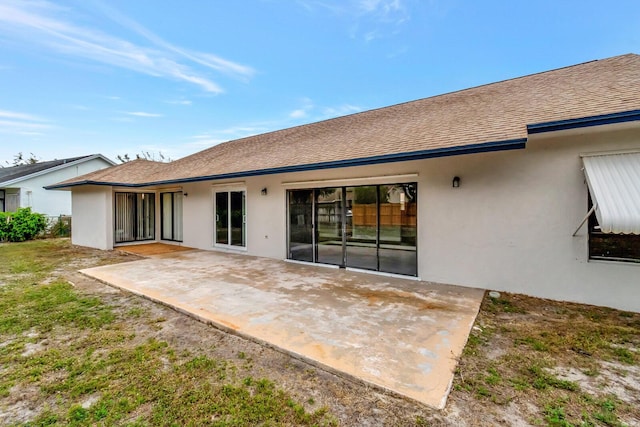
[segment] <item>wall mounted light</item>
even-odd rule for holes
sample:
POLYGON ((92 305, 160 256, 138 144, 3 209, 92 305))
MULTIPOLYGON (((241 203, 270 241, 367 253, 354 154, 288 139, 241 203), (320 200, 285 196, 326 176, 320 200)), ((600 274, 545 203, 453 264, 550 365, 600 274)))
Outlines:
POLYGON ((261 195, 266 196, 268 192, 267 188, 265 186, 263 189, 262 187, 261 194, 261 195))
POLYGON ((184 192, 183 195, 184 197, 188 197, 188 193, 184 192))
POLYGON ((461 181, 460 177, 456 176, 455 176, 452 181, 452 187, 455 188, 459 188, 460 186, 460 181, 461 181))

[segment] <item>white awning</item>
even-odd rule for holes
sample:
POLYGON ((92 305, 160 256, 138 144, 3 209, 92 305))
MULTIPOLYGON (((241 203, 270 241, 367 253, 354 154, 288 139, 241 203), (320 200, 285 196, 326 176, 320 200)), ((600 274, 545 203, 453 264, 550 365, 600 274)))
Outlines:
POLYGON ((588 154, 583 155, 584 171, 595 210, 596 216, 602 232, 620 234, 640 234, 640 151, 631 152, 588 154))

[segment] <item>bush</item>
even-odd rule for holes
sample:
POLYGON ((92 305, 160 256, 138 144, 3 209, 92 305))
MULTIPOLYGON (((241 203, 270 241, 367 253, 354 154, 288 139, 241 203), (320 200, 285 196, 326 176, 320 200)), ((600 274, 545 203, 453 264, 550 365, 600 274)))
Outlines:
POLYGON ((32 239, 41 232, 45 230, 47 223, 45 216, 41 214, 31 212, 31 208, 21 208, 14 212, 0 212, 0 241, 19 242, 32 239))
POLYGON ((70 237, 71 233, 71 216, 62 215, 58 217, 49 217, 45 233, 46 237, 70 237))

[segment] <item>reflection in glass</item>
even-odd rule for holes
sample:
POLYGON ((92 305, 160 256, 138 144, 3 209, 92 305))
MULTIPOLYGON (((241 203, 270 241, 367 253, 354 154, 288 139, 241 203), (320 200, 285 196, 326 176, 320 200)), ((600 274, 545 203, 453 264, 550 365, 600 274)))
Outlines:
POLYGON ((232 191, 230 194, 230 206, 231 210, 230 213, 231 235, 231 245, 238 246, 245 246, 245 191, 232 191))
POLYGON ((417 192, 415 183, 384 186, 379 186, 380 213, 379 270, 385 272, 417 276, 417 192))
POLYGON ((317 262, 326 264, 343 265, 342 216, 343 218, 343 209, 342 188, 328 188, 316 190, 316 213, 317 235, 317 262))
POLYGON ((377 186, 346 187, 346 266, 350 267, 374 270, 378 270, 377 253, 378 206, 377 199, 377 186))
POLYGON ((289 258, 291 259, 407 275, 417 276, 417 183, 412 183, 295 190, 289 191, 288 219, 289 231, 289 258))
POLYGON ((313 210, 313 190, 294 190, 289 192, 289 258, 295 260, 313 262, 313 224, 312 220, 313 210))
POLYGON ((215 243, 220 244, 229 244, 228 233, 228 218, 229 192, 217 192, 215 196, 216 214, 216 224, 215 243))

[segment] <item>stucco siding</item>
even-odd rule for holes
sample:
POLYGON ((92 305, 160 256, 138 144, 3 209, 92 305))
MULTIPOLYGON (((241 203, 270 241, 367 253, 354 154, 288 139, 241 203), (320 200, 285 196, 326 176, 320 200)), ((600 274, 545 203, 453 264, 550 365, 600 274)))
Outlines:
POLYGON ((424 280, 525 293, 530 295, 609 306, 640 311, 640 299, 636 297, 640 283, 640 265, 589 261, 586 226, 573 238, 573 232, 587 212, 587 192, 579 153, 632 148, 639 145, 639 132, 620 132, 532 139, 525 150, 447 159, 425 168, 429 185, 425 190, 426 202, 420 206, 424 225, 421 229, 420 274, 424 280), (462 177, 462 186, 454 190, 447 179, 453 172, 462 177))
POLYGON ((68 215, 72 215, 72 207, 71 194, 66 191, 55 191, 45 190, 43 187, 91 172, 111 166, 112 165, 100 158, 95 158, 88 161, 55 170, 30 178, 21 181, 14 185, 20 188, 20 207, 31 207, 34 212, 42 213, 49 216, 68 215))
MULTIPOLYGON (((214 228, 213 197, 215 190, 224 188, 245 189, 247 196, 246 228, 248 245, 238 252, 284 260, 287 256, 287 189, 411 182, 418 182, 418 277, 427 281, 523 293, 540 297, 594 304, 639 311, 640 264, 588 260, 587 228, 583 227, 574 238, 572 234, 587 212, 588 191, 582 169, 580 153, 640 148, 640 130, 637 126, 628 128, 612 126, 531 136, 524 149, 367 166, 261 176, 220 182, 183 183, 184 246, 215 251, 213 236, 214 228), (452 188, 453 176, 461 177, 460 188, 452 188), (267 195, 260 194, 264 187, 267 195)), ((103 248, 112 246, 113 211, 111 190, 96 188, 92 190, 74 190, 74 243, 103 248), (99 231, 100 224, 107 224, 108 230, 99 231)), ((156 237, 159 241, 160 216, 158 212, 156 237)))
POLYGON ((99 249, 113 249, 113 197, 111 187, 96 187, 98 186, 74 190, 72 194, 72 207, 73 211, 72 222, 72 243, 77 245, 91 247, 99 249))

